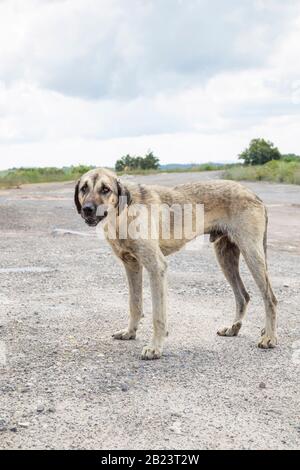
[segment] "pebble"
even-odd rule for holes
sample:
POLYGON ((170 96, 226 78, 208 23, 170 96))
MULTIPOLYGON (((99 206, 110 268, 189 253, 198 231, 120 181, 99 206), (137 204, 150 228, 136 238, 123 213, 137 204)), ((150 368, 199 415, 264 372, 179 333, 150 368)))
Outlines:
POLYGON ((129 386, 127 384, 123 384, 121 385, 121 389, 123 392, 127 392, 129 390, 129 386))
POLYGON ((30 424, 27 422, 19 422, 18 425, 19 427, 24 428, 28 428, 30 424))
POLYGON ((266 389, 266 384, 263 382, 262 381, 259 385, 259 388, 262 389, 266 389))
POLYGON ((181 423, 178 421, 177 421, 173 423, 170 427, 171 432, 175 433, 176 434, 181 434, 181 423))
POLYGON ((43 412, 45 408, 44 407, 42 404, 40 404, 36 407, 38 408, 36 409, 38 413, 39 413, 43 412))
POLYGON ((17 427, 15 426, 13 426, 9 428, 10 431, 16 433, 17 431, 17 427))
POLYGON ((7 428, 7 423, 5 419, 1 418, 0 419, 0 432, 3 431, 5 431, 7 428))
POLYGON ((9 385, 6 385, 0 388, 1 391, 4 392, 10 392, 15 391, 15 386, 13 385, 7 384, 9 385))

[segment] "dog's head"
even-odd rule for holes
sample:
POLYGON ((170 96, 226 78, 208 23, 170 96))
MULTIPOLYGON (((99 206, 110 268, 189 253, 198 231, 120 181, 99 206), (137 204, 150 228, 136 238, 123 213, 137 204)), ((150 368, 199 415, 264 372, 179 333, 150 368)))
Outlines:
POLYGON ((124 186, 113 172, 106 169, 100 168, 98 169, 93 169, 82 176, 77 183, 75 189, 74 201, 78 212, 84 219, 87 224, 91 226, 95 226, 108 215, 109 211, 117 209, 118 213, 121 211, 125 204, 130 204, 131 199, 129 191, 124 186))

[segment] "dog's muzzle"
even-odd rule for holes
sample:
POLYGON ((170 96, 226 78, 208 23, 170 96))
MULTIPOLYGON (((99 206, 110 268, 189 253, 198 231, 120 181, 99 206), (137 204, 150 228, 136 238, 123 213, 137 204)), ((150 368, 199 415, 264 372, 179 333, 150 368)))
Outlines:
POLYGON ((98 211, 96 205, 90 202, 85 204, 82 208, 81 214, 85 221, 89 226, 95 226, 100 222, 107 216, 107 212, 106 210, 98 211))

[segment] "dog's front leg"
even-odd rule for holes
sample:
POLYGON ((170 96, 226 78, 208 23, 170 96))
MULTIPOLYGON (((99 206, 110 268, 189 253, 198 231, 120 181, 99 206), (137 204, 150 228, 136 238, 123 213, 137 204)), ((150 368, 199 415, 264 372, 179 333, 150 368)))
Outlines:
POLYGON ((124 263, 125 268, 127 276, 129 291, 129 318, 128 325, 127 329, 120 331, 112 335, 114 339, 125 340, 135 339, 138 325, 142 316, 143 302, 142 290, 143 288, 143 266, 136 263, 132 265, 128 265, 124 263))
POLYGON ((142 359, 158 359, 162 354, 164 341, 167 334, 166 296, 167 286, 167 264, 162 254, 161 256, 146 264, 146 268, 149 273, 152 299, 153 317, 153 336, 150 344, 143 348, 142 355, 142 359))

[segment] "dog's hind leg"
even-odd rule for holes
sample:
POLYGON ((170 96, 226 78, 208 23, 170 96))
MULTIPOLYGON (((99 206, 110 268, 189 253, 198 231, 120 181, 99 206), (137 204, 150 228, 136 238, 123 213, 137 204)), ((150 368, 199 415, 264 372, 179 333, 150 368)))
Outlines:
POLYGON ((277 314, 276 310, 277 300, 273 292, 267 270, 265 254, 262 243, 258 243, 248 240, 245 246, 241 246, 241 250, 250 271, 262 295, 265 306, 266 320, 265 327, 262 332, 262 337, 258 344, 260 348, 266 349, 275 347, 277 343, 277 314))
POLYGON ((129 318, 128 325, 127 329, 120 331, 112 335, 114 339, 125 340, 135 339, 138 325, 142 316, 143 302, 142 290, 143 288, 143 267, 136 262, 129 265, 125 263, 124 264, 127 276, 128 283, 129 289, 129 318))
POLYGON ((237 336, 242 325, 242 321, 246 313, 246 309, 250 298, 241 279, 239 271, 239 266, 240 250, 236 244, 230 241, 226 235, 224 235, 215 242, 214 245, 216 256, 219 263, 225 276, 232 288, 235 296, 236 306, 236 314, 232 326, 223 328, 218 331, 218 336, 237 336))

